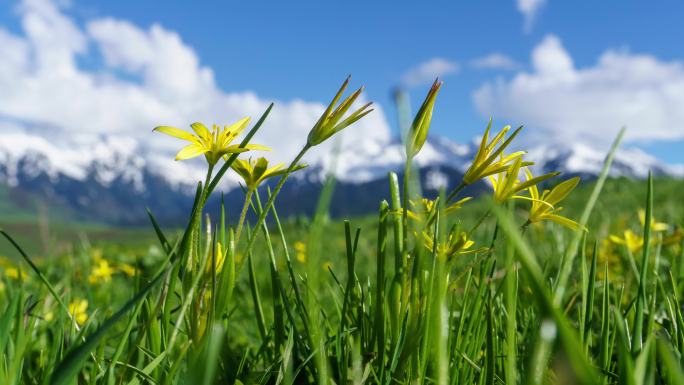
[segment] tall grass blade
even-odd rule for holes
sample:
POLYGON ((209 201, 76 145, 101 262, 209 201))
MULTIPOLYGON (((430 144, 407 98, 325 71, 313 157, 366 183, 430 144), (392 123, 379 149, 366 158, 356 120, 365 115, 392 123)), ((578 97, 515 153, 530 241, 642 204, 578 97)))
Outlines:
POLYGON ((613 159, 625 132, 624 126, 619 132, 610 149, 605 159, 603 167, 596 182, 593 190, 586 204, 578 222, 578 226, 566 250, 560 272, 559 278, 556 284, 554 294, 554 302, 560 303, 564 297, 567 283, 578 248, 585 228, 608 175, 613 159))
POLYGON ((646 287, 647 283, 651 234, 653 203, 653 180, 652 175, 649 171, 648 182, 646 209, 643 234, 644 239, 642 259, 638 293, 632 333, 633 338, 632 347, 632 353, 636 356, 642 350, 643 344, 643 336, 644 308, 646 304, 646 287))

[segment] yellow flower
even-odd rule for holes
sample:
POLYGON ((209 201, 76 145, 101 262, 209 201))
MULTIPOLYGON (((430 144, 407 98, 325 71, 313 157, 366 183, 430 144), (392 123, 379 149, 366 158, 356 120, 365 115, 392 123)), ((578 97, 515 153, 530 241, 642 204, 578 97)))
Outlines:
MULTIPOLYGON (((434 200, 423 198, 417 201, 409 200, 410 204, 414 209, 414 211, 408 210, 407 214, 409 218, 415 220, 428 226, 432 224, 436 218, 439 197, 434 200)), ((449 215, 461 208, 462 208, 463 204, 472 199, 471 197, 466 197, 444 208, 444 215, 449 215)))
MULTIPOLYGON (((468 238, 468 234, 462 231, 458 232, 453 227, 445 243, 437 243, 437 254, 442 255, 448 258, 452 258, 459 255, 482 252, 488 249, 486 248, 471 249, 475 242, 468 238)), ((423 232, 424 245, 431 253, 434 249, 434 241, 431 235, 427 232, 423 232)))
MULTIPOLYGON (((651 224, 650 224, 652 232, 660 232, 669 230, 670 226, 668 224, 655 221, 657 220, 652 215, 651 220, 651 224)), ((645 222, 645 212, 643 209, 639 209, 638 214, 639 220, 642 226, 644 226, 645 222)))
POLYGON ((406 141, 406 152, 408 158, 413 158, 420 151, 426 140, 431 121, 434 106, 436 98, 441 86, 443 83, 436 79, 426 97, 415 117, 406 141))
POLYGON ((494 192, 494 200, 499 203, 502 203, 512 198, 517 199, 529 199, 528 197, 520 196, 515 194, 550 178, 557 176, 559 172, 548 173, 537 177, 529 178, 524 182, 521 182, 518 178, 520 170, 523 165, 522 155, 517 155, 513 161, 513 164, 503 173, 498 174, 496 177, 492 176, 489 177, 491 181, 494 192))
POLYGON ((88 301, 84 299, 74 299, 68 306, 68 311, 72 318, 76 321, 79 326, 84 324, 88 318, 87 310, 88 306, 88 301))
MULTIPOLYGON (((235 172, 239 174, 243 179, 248 189, 253 190, 254 189, 265 180, 269 178, 279 176, 288 172, 283 163, 278 164, 268 169, 268 159, 261 157, 255 160, 248 160, 236 159, 231 166, 235 172)), ((292 169, 295 171, 306 167, 308 165, 302 164, 298 164, 292 169)))
POLYGON ((322 265, 323 270, 327 271, 326 272, 333 269, 333 264, 330 262, 324 262, 322 265))
POLYGON ((47 322, 51 322, 54 318, 54 313, 52 311, 48 311, 43 318, 47 322))
POLYGON ((296 259, 301 263, 305 263, 306 261, 306 244, 300 241, 296 241, 294 244, 294 248, 296 253, 296 259))
POLYGON ((609 238, 610 241, 616 244, 625 245, 632 253, 636 252, 642 248, 644 243, 643 237, 635 233, 630 229, 626 229, 623 234, 623 238, 615 235, 610 235, 609 238))
POLYGON ((118 269, 126 275, 130 277, 132 277, 138 274, 138 269, 132 265, 127 263, 119 263, 118 265, 118 269))
POLYGON ((88 278, 89 283, 93 284, 98 283, 107 282, 111 281, 111 278, 115 271, 106 259, 101 259, 96 266, 92 269, 90 274, 88 278))
MULTIPOLYGON (((463 179, 463 183, 467 185, 471 184, 485 177, 503 172, 509 168, 510 164, 526 152, 520 151, 507 155, 502 154, 505 149, 518 134, 522 128, 522 126, 515 130, 507 139, 503 140, 507 132, 510 130, 511 126, 505 126, 488 144, 489 133, 492 123, 491 118, 482 139, 474 160, 464 175, 463 179)), ((522 166, 532 165, 534 163, 528 162, 523 162, 522 166)))
MULTIPOLYGON (((531 185, 528 189, 532 203, 528 220, 529 223, 537 223, 546 220, 552 221, 575 230, 579 226, 576 222, 565 217, 556 214, 564 208, 554 206, 561 201, 578 185, 580 178, 575 177, 560 183, 550 190, 544 190, 540 197, 537 185, 531 185)), ((525 169, 528 181, 534 179, 531 172, 527 169, 525 169)))
MULTIPOLYGON (((607 239, 602 239, 598 252, 598 265, 603 266, 608 265, 610 281, 615 281, 617 277, 621 276, 622 272, 622 266, 620 257, 614 252, 615 244, 607 239)), ((599 268, 596 273, 599 279, 606 280, 604 268, 599 268)))
POLYGON ((345 99, 335 108, 335 106, 349 83, 350 77, 347 78, 335 96, 308 135, 307 142, 309 146, 314 146, 319 144, 338 132, 362 118, 373 110, 367 108, 373 103, 367 103, 352 113, 342 121, 342 118, 363 90, 363 86, 345 99))
MULTIPOLYGON (((215 271, 217 275, 221 271, 224 264, 227 253, 227 249, 225 249, 220 242, 217 242, 216 248, 215 261, 215 271)), ((207 274, 211 274, 212 267, 211 266, 211 260, 206 264, 206 270, 205 268, 207 274)))
POLYGON ((28 277, 28 274, 24 271, 12 266, 8 267, 5 267, 5 274, 9 279, 25 281, 28 277))
POLYGON ((248 116, 229 126, 224 126, 222 131, 218 125, 213 125, 211 132, 204 124, 197 122, 190 124, 196 135, 190 133, 174 127, 166 126, 155 127, 154 131, 161 132, 179 139, 185 140, 191 143, 179 151, 176 156, 175 160, 183 160, 193 158, 204 154, 210 166, 216 164, 220 158, 228 154, 235 153, 239 153, 251 150, 269 150, 269 148, 261 145, 253 144, 248 144, 241 148, 238 144, 231 145, 232 141, 243 132, 250 120, 248 116))

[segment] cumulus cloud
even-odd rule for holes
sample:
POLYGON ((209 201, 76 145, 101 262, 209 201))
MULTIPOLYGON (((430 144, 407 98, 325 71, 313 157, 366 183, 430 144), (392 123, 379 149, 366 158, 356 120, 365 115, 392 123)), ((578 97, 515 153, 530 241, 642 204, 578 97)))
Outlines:
POLYGON ((495 52, 473 60, 469 63, 473 68, 480 69, 507 70, 513 70, 519 67, 519 64, 514 60, 508 56, 497 52, 495 52))
POLYGON ((540 10, 545 4, 547 0, 516 0, 517 10, 523 15, 524 21, 524 29, 526 32, 530 32, 532 28, 537 15, 540 10))
POLYGON ((422 63, 406 72, 401 79, 402 85, 409 87, 413 87, 432 83, 437 77, 443 77, 457 73, 460 69, 459 65, 455 62, 436 57, 422 63))
POLYGON ((663 61, 646 54, 635 54, 625 50, 606 50, 594 65, 580 68, 575 65, 571 56, 563 46, 559 38, 551 35, 546 37, 532 52, 532 72, 518 72, 511 80, 502 79, 486 83, 473 93, 475 105, 483 115, 503 118, 513 123, 526 124, 528 139, 566 141, 605 145, 612 141, 621 127, 627 126, 626 140, 631 141, 674 140, 684 138, 684 63, 677 61, 663 61))
MULTIPOLYGON (((180 144, 173 139, 151 133, 152 128, 161 124, 185 127, 193 121, 226 124, 245 116, 259 117, 271 101, 252 92, 232 92, 219 88, 214 79, 214 71, 201 63, 199 56, 177 33, 157 24, 144 28, 125 20, 110 18, 91 19, 80 25, 63 8, 48 0, 23 0, 18 8, 22 33, 14 34, 0 27, 0 98, 0 132, 15 132, 19 129, 47 139, 53 145, 65 138, 96 138, 112 135, 131 138, 140 146, 149 149, 148 158, 154 159, 178 149, 180 144), (94 68, 78 66, 78 60, 84 57, 94 58, 103 64, 94 68)), ((287 101, 275 100, 276 104, 269 118, 254 140, 276 149, 269 157, 282 161, 290 159, 304 143, 308 131, 323 111, 325 106, 320 102, 295 99, 287 101)), ((381 108, 376 106, 376 110, 346 132, 345 146, 363 145, 362 141, 388 140, 390 131, 381 108)), ((330 84, 330 95, 320 95, 325 101, 333 95, 338 84, 330 84)), ((328 153, 324 148, 313 152, 313 157, 328 153)))

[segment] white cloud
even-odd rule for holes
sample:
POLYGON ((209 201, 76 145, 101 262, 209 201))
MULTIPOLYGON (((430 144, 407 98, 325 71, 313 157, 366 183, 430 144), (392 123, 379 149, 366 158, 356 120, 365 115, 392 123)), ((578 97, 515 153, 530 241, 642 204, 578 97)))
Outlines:
POLYGON ((532 52, 532 72, 519 72, 510 80, 501 79, 483 84, 473 95, 476 106, 483 115, 503 118, 513 123, 527 125, 527 140, 580 142, 604 146, 612 141, 622 125, 627 126, 626 140, 630 141, 673 140, 684 138, 684 63, 677 61, 666 62, 646 54, 635 54, 622 50, 608 50, 601 55, 595 65, 577 69, 570 55, 556 36, 547 36, 532 52))
POLYGON ((545 4, 547 0, 516 0, 516 3, 518 11, 521 12, 524 18, 524 30, 529 33, 531 30, 537 15, 540 10, 545 4))
POLYGON ((518 68, 519 66, 517 62, 508 56, 498 52, 494 52, 483 57, 474 59, 470 63, 471 66, 477 69, 511 70, 518 68))
MULTIPOLYGON (((151 129, 159 124, 173 125, 184 128, 193 121, 226 124, 247 115, 257 119, 271 101, 250 92, 230 92, 217 87, 212 69, 202 65, 196 52, 175 32, 156 24, 144 29, 125 20, 106 18, 88 20, 82 28, 63 9, 48 0, 24 0, 18 8, 23 32, 15 35, 0 27, 0 98, 0 132, 16 133, 18 124, 22 130, 46 139, 49 144, 66 146, 65 138, 94 141, 104 136, 133 138, 149 160, 160 159, 172 162, 167 156, 181 147, 177 140, 152 133, 151 129), (102 57, 104 65, 95 69, 84 69, 77 64, 79 57, 102 57)), ((271 115, 255 138, 255 142, 269 145, 276 151, 268 156, 281 161, 290 160, 304 143, 309 130, 325 108, 322 103, 296 99, 288 101, 277 101, 271 115)), ((391 135, 381 107, 375 106, 376 111, 345 131, 345 147, 352 148, 371 141, 387 141, 391 135)), ((322 148, 313 150, 310 158, 325 157, 327 142, 322 148)), ((332 96, 339 84, 330 84, 330 95, 320 95, 325 100, 332 96)), ((186 175, 174 175, 182 179, 186 175)))
POLYGON ((401 81, 404 86, 413 87, 432 83, 437 77, 444 77, 458 72, 460 68, 456 62, 437 57, 422 63, 406 72, 402 77, 401 81))

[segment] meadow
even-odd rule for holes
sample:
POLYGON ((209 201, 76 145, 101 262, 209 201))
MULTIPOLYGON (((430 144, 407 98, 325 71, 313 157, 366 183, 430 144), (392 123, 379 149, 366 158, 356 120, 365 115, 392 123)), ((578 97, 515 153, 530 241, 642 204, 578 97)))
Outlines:
POLYGON ((585 181, 555 173, 533 176, 525 152, 507 152, 521 128, 486 129, 478 153, 457 188, 432 199, 422 197, 411 165, 426 139, 441 82, 432 85, 407 134, 405 180, 390 172, 386 181, 391 200, 378 202, 377 215, 333 221, 327 214, 335 179, 328 178, 315 214, 306 221, 278 217, 278 192, 290 175, 307 165, 299 163, 304 154, 371 112, 370 105, 356 106, 361 89, 342 99, 348 78, 304 141, 301 153, 288 165, 273 165, 251 153, 265 148, 249 141, 267 119, 272 105, 253 125, 248 118, 223 127, 192 123, 193 133, 162 125, 154 130, 187 141, 176 160, 202 156, 207 160, 207 179, 198 183, 193 208, 184 229, 166 229, 150 211, 150 229, 113 232, 103 229, 54 250, 47 241, 39 258, 34 255, 36 239, 15 235, 22 229, 7 222, 0 231, 8 257, 0 258, 0 384, 441 384, 683 384, 684 318, 679 300, 684 286, 681 181, 654 177, 644 181, 608 178, 612 157, 623 135, 617 137, 597 180, 585 181), (243 211, 227 218, 225 210, 207 213, 203 206, 227 171, 241 176, 245 195, 243 211), (465 186, 488 179, 493 191, 481 197, 462 196, 465 186), (262 184, 271 177, 278 181, 271 190, 262 184))

